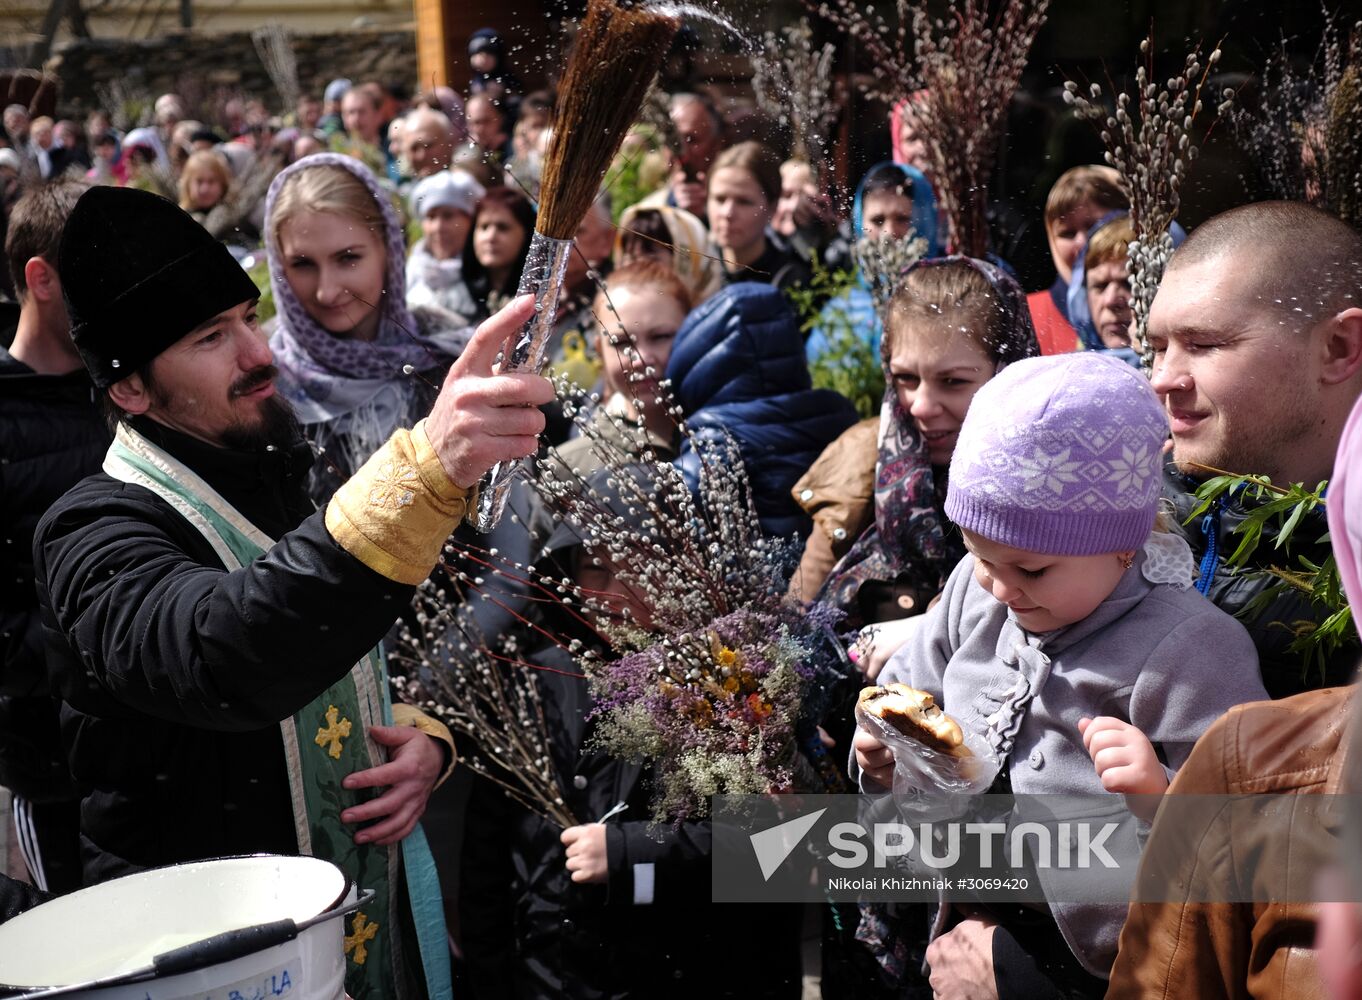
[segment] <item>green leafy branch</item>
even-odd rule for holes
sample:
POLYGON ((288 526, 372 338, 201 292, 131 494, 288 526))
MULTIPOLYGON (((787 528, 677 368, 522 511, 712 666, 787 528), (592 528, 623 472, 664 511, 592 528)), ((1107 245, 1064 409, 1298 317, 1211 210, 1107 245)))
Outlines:
MULTIPOLYGON (((1187 519, 1187 524, 1204 515, 1226 497, 1239 499, 1244 516, 1233 532, 1240 536, 1238 545, 1224 562, 1232 570, 1245 570, 1264 541, 1264 532, 1275 533, 1271 546, 1281 560, 1252 571, 1251 575, 1275 581, 1246 604, 1239 617, 1253 618, 1290 591, 1306 594, 1312 605, 1329 612, 1320 622, 1305 619, 1283 624, 1294 635, 1289 650, 1300 656, 1305 673, 1314 665, 1323 679, 1329 659, 1342 647, 1358 640, 1353 619, 1332 553, 1319 565, 1297 552, 1291 565, 1293 541, 1309 522, 1311 514, 1326 507, 1327 480, 1320 482, 1312 491, 1299 482, 1282 488, 1264 477, 1234 474, 1202 465, 1200 469, 1217 474, 1196 489, 1198 502, 1187 519)), ((1331 539, 1327 530, 1319 537, 1305 541, 1311 545, 1328 545, 1331 539)))
POLYGON ((802 334, 806 337, 816 327, 822 329, 827 348, 809 366, 814 388, 835 390, 850 400, 862 418, 877 416, 884 395, 885 381, 881 360, 868 344, 863 331, 857 329, 850 314, 843 306, 845 293, 857 284, 856 271, 848 268, 829 268, 814 255, 810 259, 813 279, 806 286, 793 288, 786 291, 800 319, 802 334))

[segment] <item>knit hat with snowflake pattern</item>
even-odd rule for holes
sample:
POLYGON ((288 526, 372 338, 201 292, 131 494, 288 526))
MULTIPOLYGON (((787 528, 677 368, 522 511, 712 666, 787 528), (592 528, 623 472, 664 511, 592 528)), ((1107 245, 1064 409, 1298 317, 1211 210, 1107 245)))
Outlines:
POLYGON ((1052 555, 1094 555, 1142 548, 1152 530, 1160 497, 1163 445, 1169 431, 1164 411, 1146 379, 1123 361, 1093 351, 1015 361, 982 387, 974 397, 959 435, 950 468, 945 513, 954 524, 1000 544, 1026 551, 1052 555))

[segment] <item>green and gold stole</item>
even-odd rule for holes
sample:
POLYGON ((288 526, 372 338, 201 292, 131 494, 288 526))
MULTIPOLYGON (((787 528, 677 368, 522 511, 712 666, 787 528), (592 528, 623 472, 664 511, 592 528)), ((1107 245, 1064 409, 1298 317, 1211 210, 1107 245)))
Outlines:
MULTIPOLYGON (((367 735, 371 725, 392 725, 392 711, 381 653, 376 646, 343 677, 281 725, 299 852, 336 863, 359 888, 376 890, 372 900, 345 920, 346 990, 356 1000, 412 1000, 404 982, 400 907, 409 902, 429 1000, 452 999, 443 909, 432 857, 420 826, 399 845, 354 844, 354 828, 341 822, 339 814, 375 795, 373 789, 347 790, 341 783, 346 775, 386 763, 386 751, 367 735), (407 901, 400 891, 405 876, 407 901)), ((165 500, 204 536, 229 572, 254 561, 275 544, 189 468, 122 423, 102 467, 113 478, 145 487, 165 500)))

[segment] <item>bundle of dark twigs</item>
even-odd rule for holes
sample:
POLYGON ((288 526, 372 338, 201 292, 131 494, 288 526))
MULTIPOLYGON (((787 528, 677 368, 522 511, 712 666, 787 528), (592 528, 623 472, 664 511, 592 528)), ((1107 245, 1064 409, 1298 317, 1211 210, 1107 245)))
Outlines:
POLYGON ((988 250, 987 195, 1009 104, 1018 87, 1032 43, 1044 21, 1049 0, 1005 0, 991 19, 986 0, 948 0, 944 17, 935 17, 928 11, 939 7, 928 0, 896 0, 898 27, 891 30, 883 18, 855 0, 805 1, 848 33, 868 51, 875 81, 868 93, 891 103, 909 99, 917 131, 927 146, 933 190, 949 221, 950 236, 955 252, 982 258, 988 250))
POLYGON ((1268 60, 1261 75, 1258 98, 1253 107, 1239 109, 1234 116, 1235 129, 1246 148, 1252 152, 1263 184, 1278 199, 1303 201, 1332 213, 1356 227, 1362 224, 1362 67, 1357 63, 1362 51, 1362 21, 1354 25, 1347 36, 1333 14, 1327 14, 1321 47, 1313 63, 1303 69, 1295 64, 1285 44, 1268 60))

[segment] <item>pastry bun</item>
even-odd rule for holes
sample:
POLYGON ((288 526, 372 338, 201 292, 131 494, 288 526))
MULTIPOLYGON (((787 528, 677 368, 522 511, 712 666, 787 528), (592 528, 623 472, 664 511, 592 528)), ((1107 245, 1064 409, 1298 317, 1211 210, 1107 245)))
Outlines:
POLYGON ((958 758, 971 757, 972 753, 964 742, 962 729, 955 720, 941 710, 930 693, 899 683, 892 683, 885 686, 863 687, 857 702, 864 712, 881 719, 903 734, 919 741, 934 750, 958 758))

